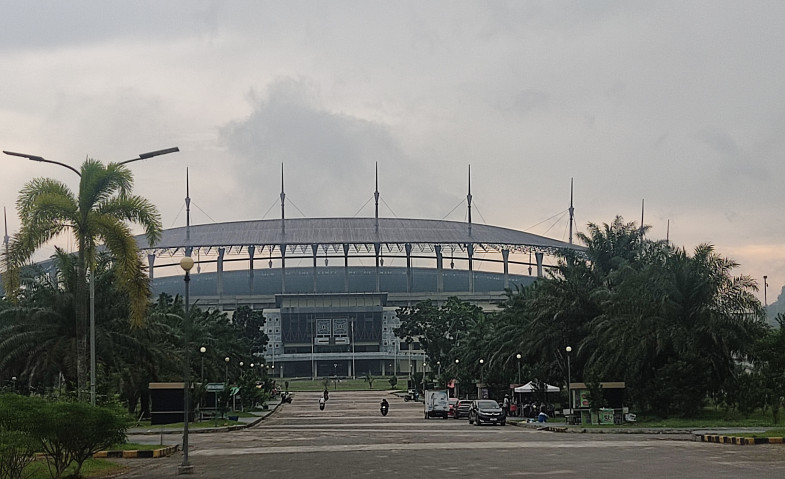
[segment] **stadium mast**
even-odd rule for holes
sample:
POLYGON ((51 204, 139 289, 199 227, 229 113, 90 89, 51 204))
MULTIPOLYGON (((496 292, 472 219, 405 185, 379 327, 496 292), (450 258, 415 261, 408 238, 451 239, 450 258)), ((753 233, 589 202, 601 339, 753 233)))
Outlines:
POLYGON ((569 243, 573 245, 573 230, 574 218, 573 195, 573 178, 571 178, 570 199, 569 216, 570 214, 569 223, 569 243))

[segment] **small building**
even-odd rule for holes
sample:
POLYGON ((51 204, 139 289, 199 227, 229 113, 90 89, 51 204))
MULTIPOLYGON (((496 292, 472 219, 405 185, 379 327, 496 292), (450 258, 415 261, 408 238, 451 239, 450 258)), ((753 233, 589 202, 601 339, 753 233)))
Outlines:
POLYGON ((565 416, 568 416, 568 422, 574 424, 621 424, 624 420, 624 415, 629 412, 625 404, 625 393, 626 387, 624 382, 600 382, 603 394, 604 405, 594 413, 591 411, 590 396, 590 389, 586 383, 570 383, 570 389, 569 408, 564 411, 565 416))

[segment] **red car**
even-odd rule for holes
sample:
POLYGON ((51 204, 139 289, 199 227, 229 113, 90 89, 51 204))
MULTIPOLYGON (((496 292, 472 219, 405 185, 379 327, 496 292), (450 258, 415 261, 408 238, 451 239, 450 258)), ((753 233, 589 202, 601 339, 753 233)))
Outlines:
POLYGON ((449 398, 448 402, 449 406, 448 413, 448 417, 455 417, 456 409, 458 401, 458 399, 456 398, 449 398))

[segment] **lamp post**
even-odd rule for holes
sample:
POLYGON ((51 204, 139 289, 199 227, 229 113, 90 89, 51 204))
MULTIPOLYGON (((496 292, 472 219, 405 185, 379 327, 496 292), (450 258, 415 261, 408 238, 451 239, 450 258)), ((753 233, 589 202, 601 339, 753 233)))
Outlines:
POLYGON ((568 372, 568 384, 567 382, 568 389, 568 393, 569 415, 570 419, 572 419, 572 406, 571 387, 570 382, 571 384, 571 371, 570 358, 572 349, 571 346, 566 346, 565 351, 567 352, 568 372))
POLYGON ((437 361, 437 379, 440 383, 441 381, 441 365, 440 361, 437 361))
POLYGON ((202 346, 199 351, 200 351, 201 355, 201 382, 204 383, 204 354, 206 353, 207 349, 206 347, 202 346))
POLYGON ((483 364, 484 366, 484 359, 480 359, 479 361, 481 373, 481 378, 480 385, 478 388, 478 399, 483 399, 482 394, 482 389, 481 389, 484 385, 484 369, 483 364))
POLYGON ((764 306, 767 307, 767 285, 768 287, 767 280, 767 275, 765 275, 763 276, 764 282, 764 306))
POLYGON ((521 366, 520 361, 522 357, 523 356, 519 353, 517 354, 516 355, 518 369, 517 382, 518 385, 522 384, 521 383, 521 366))
POLYGON ((189 464, 188 457, 189 412, 190 404, 190 347, 189 343, 190 339, 189 296, 190 271, 194 264, 194 260, 190 256, 186 256, 181 259, 180 264, 185 273, 184 278, 185 294, 183 332, 184 340, 184 416, 183 443, 183 460, 178 469, 178 474, 189 474, 193 472, 193 467, 189 464))
MULTIPOLYGON (((89 317, 90 353, 90 396, 91 404, 95 406, 96 400, 96 369, 95 346, 95 283, 94 272, 90 264, 89 301, 89 317)), ((78 170, 71 166, 60 162, 46 159, 40 156, 23 153, 13 152, 4 150, 3 153, 12 156, 22 157, 32 161, 54 164, 68 169, 74 172, 81 178, 81 174, 78 170)), ((117 163, 118 166, 132 162, 180 151, 178 147, 173 147, 140 154, 135 158, 117 163)), ((87 265, 78 265, 84 267, 87 265)), ((81 399, 80 391, 79 395, 81 399)))
POLYGON ((230 360, 230 357, 226 356, 224 360, 225 362, 225 381, 228 388, 228 368, 230 360))
POLYGON ((12 389, 13 393, 16 393, 16 384, 17 378, 16 376, 12 376, 11 378, 12 384, 12 389))
POLYGON ((338 389, 338 363, 333 363, 333 383, 334 389, 338 389))

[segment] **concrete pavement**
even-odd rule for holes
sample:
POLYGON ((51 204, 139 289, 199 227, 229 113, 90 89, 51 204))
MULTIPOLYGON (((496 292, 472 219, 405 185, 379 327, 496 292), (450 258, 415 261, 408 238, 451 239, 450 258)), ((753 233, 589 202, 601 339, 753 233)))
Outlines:
MULTIPOLYGON (((286 478, 312 477, 317 478, 429 476, 468 477, 517 477, 521 476, 626 478, 631 477, 781 477, 785 472, 785 447, 764 445, 744 448, 673 439, 679 436, 634 434, 560 434, 519 427, 470 426, 466 420, 422 419, 422 403, 407 403, 393 397, 389 416, 379 415, 378 404, 383 392, 332 392, 325 411, 318 410, 318 393, 299 393, 292 404, 283 405, 277 412, 255 426, 239 431, 196 435, 191 438, 190 460, 196 477, 230 477, 239 479, 265 477, 286 478)), ((161 477, 175 475, 181 460, 180 453, 168 458, 126 463, 132 468, 123 477, 161 477)))

